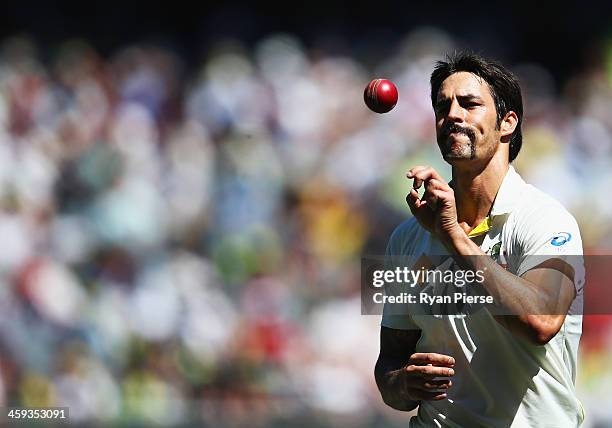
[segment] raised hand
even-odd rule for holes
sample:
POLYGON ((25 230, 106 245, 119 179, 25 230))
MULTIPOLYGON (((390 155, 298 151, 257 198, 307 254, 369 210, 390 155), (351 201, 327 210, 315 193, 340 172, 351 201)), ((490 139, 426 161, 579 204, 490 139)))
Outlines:
POLYGON ((440 240, 445 241, 447 237, 461 229, 458 225, 454 191, 438 173, 435 169, 427 166, 417 166, 410 169, 406 175, 408 179, 413 179, 413 186, 406 198, 406 200, 412 213, 423 227, 437 236, 440 240), (424 184, 425 191, 422 198, 420 198, 417 191, 424 184))

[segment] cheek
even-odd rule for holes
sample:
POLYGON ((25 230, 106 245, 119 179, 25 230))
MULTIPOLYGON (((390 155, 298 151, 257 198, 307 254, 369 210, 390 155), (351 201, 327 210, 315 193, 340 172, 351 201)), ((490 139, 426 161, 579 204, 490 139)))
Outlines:
POLYGON ((487 115, 479 119, 478 123, 478 129, 479 133, 486 137, 495 135, 498 131, 496 128, 497 120, 496 116, 492 117, 492 118, 487 115))

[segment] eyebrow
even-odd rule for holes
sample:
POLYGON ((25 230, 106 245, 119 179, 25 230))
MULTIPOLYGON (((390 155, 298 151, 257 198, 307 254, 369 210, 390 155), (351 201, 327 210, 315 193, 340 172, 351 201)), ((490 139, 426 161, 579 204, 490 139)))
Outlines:
MULTIPOLYGON (((468 102, 472 101, 483 102, 485 101, 480 97, 476 95, 472 94, 465 94, 467 95, 463 95, 457 96, 457 99, 461 102, 468 102)), ((450 98, 444 97, 439 97, 436 101, 436 106, 442 105, 448 102, 450 98)))
MULTIPOLYGON (((457 98, 460 101, 483 101, 483 99, 477 95, 471 94, 468 94, 464 95, 458 95, 457 98)), ((443 97, 438 97, 437 101, 436 99, 436 104, 449 100, 449 98, 443 97)))

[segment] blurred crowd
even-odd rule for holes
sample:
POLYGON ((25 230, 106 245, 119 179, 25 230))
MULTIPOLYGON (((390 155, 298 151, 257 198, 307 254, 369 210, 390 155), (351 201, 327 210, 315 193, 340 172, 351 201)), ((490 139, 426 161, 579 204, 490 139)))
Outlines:
MULTIPOLYGON (((148 426, 407 426, 407 417, 384 406, 372 378, 378 347, 379 316, 360 316, 360 256, 383 254, 389 233, 410 214, 404 201, 407 185, 403 172, 415 164, 430 164, 448 176, 450 172, 437 153, 428 78, 434 62, 456 47, 448 34, 433 28, 420 28, 408 34, 388 59, 373 64, 356 55, 331 54, 322 49, 308 49, 292 34, 273 34, 250 47, 233 40, 220 40, 196 68, 167 47, 134 44, 104 58, 85 40, 70 40, 52 52, 39 52, 35 43, 23 37, 3 40, 0 55, 0 406, 68 406, 72 420, 90 425, 115 423, 148 426), (400 91, 399 105, 387 115, 372 114, 363 104, 363 88, 374 77, 391 78, 400 91)), ((578 219, 586 249, 593 252, 612 247, 612 201, 606 196, 612 185, 612 40, 596 60, 562 83, 537 63, 510 64, 521 80, 525 97, 524 147, 514 165, 526 180, 558 198, 578 219)), ((612 355, 612 331, 605 316, 586 320, 583 340, 578 388, 590 428, 612 422, 606 386, 612 385, 612 370, 602 363, 612 355)))

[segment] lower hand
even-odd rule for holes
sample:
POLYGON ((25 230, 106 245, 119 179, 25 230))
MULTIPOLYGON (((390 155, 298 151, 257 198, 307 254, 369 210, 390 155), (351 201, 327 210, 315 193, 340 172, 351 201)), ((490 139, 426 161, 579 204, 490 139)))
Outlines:
POLYGON ((438 401, 446 398, 448 389, 452 386, 452 382, 449 378, 454 375, 454 359, 446 355, 434 353, 416 353, 411 355, 410 359, 407 365, 398 371, 398 379, 400 383, 400 388, 407 399, 415 401, 426 400, 438 401))

